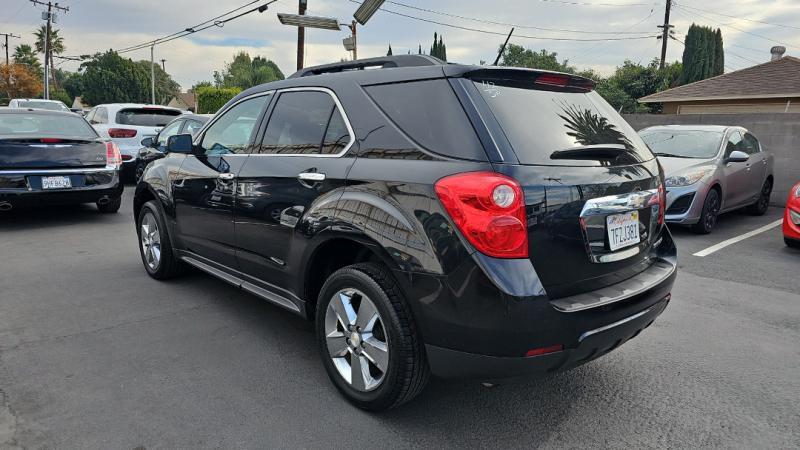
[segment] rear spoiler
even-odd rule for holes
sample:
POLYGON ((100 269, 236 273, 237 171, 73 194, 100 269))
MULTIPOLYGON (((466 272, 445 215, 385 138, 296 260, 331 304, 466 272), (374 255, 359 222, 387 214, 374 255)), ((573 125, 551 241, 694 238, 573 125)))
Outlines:
POLYGON ((572 74, 532 69, 497 67, 487 67, 463 72, 460 76, 478 81, 484 81, 504 85, 509 85, 536 89, 555 90, 574 92, 589 92, 595 88, 596 82, 588 78, 572 74))

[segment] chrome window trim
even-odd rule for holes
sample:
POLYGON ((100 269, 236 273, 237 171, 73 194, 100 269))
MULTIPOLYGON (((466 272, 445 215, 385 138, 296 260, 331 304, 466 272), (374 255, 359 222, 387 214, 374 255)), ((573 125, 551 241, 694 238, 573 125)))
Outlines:
MULTIPOLYGON (((327 158, 337 158, 341 157, 347 153, 356 141, 355 134, 348 116, 336 94, 330 89, 322 87, 295 87, 276 90, 277 94, 281 94, 285 92, 300 92, 305 91, 324 92, 331 96, 344 121, 350 136, 350 140, 341 152, 334 154, 302 154, 280 153, 251 153, 250 156, 263 157, 304 157, 327 158)), ((269 119, 266 124, 269 125, 269 119)))

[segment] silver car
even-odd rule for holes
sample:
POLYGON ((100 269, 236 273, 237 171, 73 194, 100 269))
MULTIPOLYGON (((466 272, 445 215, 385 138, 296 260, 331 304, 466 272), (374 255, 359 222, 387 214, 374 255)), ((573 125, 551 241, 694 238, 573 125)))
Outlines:
POLYGON ((663 166, 666 175, 667 199, 665 220, 670 223, 690 226, 696 233, 710 233, 716 224, 718 214, 745 207, 753 214, 762 215, 767 211, 774 180, 773 169, 774 157, 763 150, 757 138, 745 128, 729 126, 683 125, 645 127, 639 133, 663 166))

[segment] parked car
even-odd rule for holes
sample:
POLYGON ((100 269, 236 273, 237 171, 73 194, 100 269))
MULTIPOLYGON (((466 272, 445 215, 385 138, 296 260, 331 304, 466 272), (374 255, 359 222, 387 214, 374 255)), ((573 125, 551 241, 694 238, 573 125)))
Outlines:
POLYGON ((190 265, 316 322, 318 351, 331 381, 351 403, 371 411, 392 408, 418 395, 430 375, 488 381, 520 376, 537 376, 570 369, 611 351, 650 325, 668 304, 676 272, 676 248, 663 220, 665 197, 662 173, 656 159, 635 131, 594 91, 591 79, 538 70, 447 64, 426 55, 403 55, 311 67, 282 80, 251 88, 232 99, 194 138, 183 133, 167 139, 167 156, 149 164, 136 188, 134 210, 143 266, 152 279, 169 279, 190 265))
POLYGON ((87 113, 86 118, 102 137, 110 139, 117 144, 121 152, 123 160, 123 177, 128 178, 134 178, 137 157, 142 139, 155 136, 163 127, 176 117, 184 113, 180 109, 157 105, 133 104, 102 104, 94 107, 87 113))
POLYGON ((790 190, 786 205, 783 224, 783 230, 784 240, 787 246, 800 249, 800 181, 790 190))
POLYGON ((666 221, 671 224, 688 225, 693 231, 703 234, 710 233, 716 225, 719 214, 745 207, 754 215, 763 215, 767 210, 774 181, 773 166, 775 157, 763 149, 757 138, 745 128, 728 126, 684 125, 651 126, 640 131, 642 138, 657 156, 666 173, 667 201, 666 221))
POLYGON ((33 99, 29 99, 11 99, 9 102, 8 107, 15 108, 31 108, 68 112, 72 111, 62 102, 57 100, 33 99))
POLYGON ((189 134, 194 136, 213 115, 187 114, 178 117, 169 123, 155 136, 142 139, 141 143, 142 147, 138 153, 135 172, 136 180, 139 180, 145 168, 150 162, 165 157, 166 143, 168 137, 179 134, 189 134))
POLYGON ((113 142, 104 141, 86 121, 83 117, 70 112, 60 112, 38 109, 0 108, 0 211, 7 211, 17 207, 53 204, 95 203, 101 212, 116 212, 120 206, 123 187, 119 177, 121 158, 118 148, 113 142))

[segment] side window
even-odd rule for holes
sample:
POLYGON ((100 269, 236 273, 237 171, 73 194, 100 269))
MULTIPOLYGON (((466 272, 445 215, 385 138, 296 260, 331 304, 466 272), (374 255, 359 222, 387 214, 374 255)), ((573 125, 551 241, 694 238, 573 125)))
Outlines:
POLYGON ((107 109, 102 107, 98 107, 96 111, 93 121, 93 123, 100 124, 107 124, 108 122, 108 116, 107 109))
POLYGON ((758 140, 750 133, 745 133, 743 140, 744 146, 744 151, 749 154, 755 154, 760 152, 760 148, 758 140))
POLYGON ((281 94, 271 115, 259 152, 263 154, 334 154, 342 151, 351 138, 343 119, 331 95, 325 92, 315 91, 290 91, 281 94))
POLYGON ((193 136, 201 129, 204 124, 200 122, 193 120, 187 120, 186 125, 183 131, 183 133, 187 133, 192 135, 193 136))
POLYGON ((743 139, 739 131, 735 131, 729 136, 725 152, 725 157, 728 157, 734 151, 744 151, 742 147, 743 147, 742 143, 743 139))
POLYGON ((178 133, 183 122, 182 120, 178 120, 168 125, 163 129, 159 132, 157 142, 161 146, 165 146, 168 138, 171 136, 178 134, 178 133))
POLYGON ((241 102, 229 109, 210 126, 205 133, 200 145, 207 155, 215 155, 233 153, 246 153, 255 127, 262 112, 271 95, 262 95, 241 102))
POLYGON ((90 124, 94 124, 95 123, 94 119, 96 112, 97 108, 92 108, 86 115, 86 119, 90 124))

